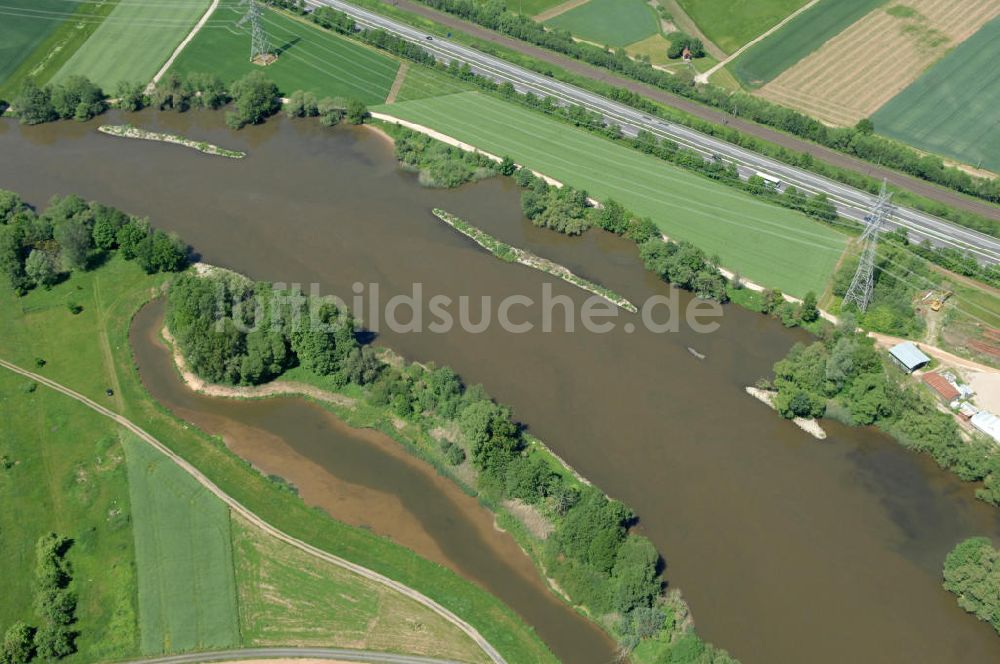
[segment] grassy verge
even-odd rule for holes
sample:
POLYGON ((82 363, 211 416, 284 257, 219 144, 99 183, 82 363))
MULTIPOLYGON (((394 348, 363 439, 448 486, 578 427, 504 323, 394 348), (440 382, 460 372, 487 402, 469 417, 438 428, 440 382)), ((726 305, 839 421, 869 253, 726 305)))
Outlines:
POLYGON ((209 7, 211 0, 186 0, 175 2, 135 2, 127 0, 118 4, 107 18, 66 62, 51 80, 58 82, 71 75, 85 75, 109 93, 119 81, 135 81, 146 83, 152 78, 209 7))
POLYGON ((437 601, 472 623, 510 662, 555 662, 554 657, 529 627, 498 599, 446 569, 423 559, 411 551, 365 531, 349 527, 308 506, 289 489, 261 475, 229 451, 222 442, 210 438, 170 414, 152 400, 141 383, 130 352, 127 330, 135 311, 158 292, 166 275, 145 276, 137 266, 114 258, 94 272, 78 273, 49 291, 37 290, 19 300, 5 288, 0 295, 0 355, 23 366, 33 367, 36 355, 48 359, 42 373, 105 404, 109 401, 104 391, 114 383, 123 413, 199 468, 225 491, 272 524, 295 537, 405 583, 437 601), (66 306, 71 299, 84 308, 81 314, 73 316, 66 306))
POLYGON ((230 511, 221 501, 165 456, 130 434, 124 439, 129 472, 129 485, 133 508, 136 557, 138 573, 138 597, 142 654, 151 656, 173 652, 224 649, 237 646, 240 642, 230 531, 230 511))

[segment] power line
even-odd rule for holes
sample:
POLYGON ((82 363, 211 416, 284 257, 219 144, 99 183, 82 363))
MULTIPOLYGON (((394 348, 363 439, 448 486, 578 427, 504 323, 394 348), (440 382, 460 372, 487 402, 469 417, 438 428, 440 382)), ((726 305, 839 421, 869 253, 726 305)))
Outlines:
POLYGON ((891 215, 892 209, 890 202, 891 194, 887 192, 886 183, 884 179, 880 193, 874 205, 872 212, 866 219, 868 223, 861 237, 863 248, 859 264, 848 290, 844 297, 843 302, 844 307, 853 302, 861 312, 865 312, 870 302, 874 286, 874 272, 877 253, 878 238, 885 220, 891 215))

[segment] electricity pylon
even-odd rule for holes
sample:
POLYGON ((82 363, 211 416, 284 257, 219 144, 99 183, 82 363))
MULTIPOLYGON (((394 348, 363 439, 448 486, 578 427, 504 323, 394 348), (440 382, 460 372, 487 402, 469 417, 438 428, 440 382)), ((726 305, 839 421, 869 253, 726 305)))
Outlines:
POLYGON ((890 203, 891 194, 887 192, 885 180, 883 182, 880 193, 874 204, 871 214, 866 217, 867 225, 861 237, 863 247, 859 264, 848 290, 844 297, 842 307, 844 308, 853 301, 861 312, 865 312, 870 302, 874 285, 874 274, 879 234, 885 221, 891 214, 893 207, 890 203))
POLYGON ((240 20, 237 25, 242 25, 249 22, 251 29, 250 61, 259 64, 268 64, 274 58, 270 51, 270 45, 267 35, 262 26, 261 10, 256 0, 244 0, 239 4, 248 6, 247 12, 240 20))

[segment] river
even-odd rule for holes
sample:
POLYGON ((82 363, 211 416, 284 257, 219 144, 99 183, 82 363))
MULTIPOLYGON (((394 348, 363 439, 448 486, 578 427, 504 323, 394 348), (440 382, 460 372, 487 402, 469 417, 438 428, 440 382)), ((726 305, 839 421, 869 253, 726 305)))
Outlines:
MULTIPOLYGON (((686 594, 701 634, 749 664, 795 663, 1000 661, 1000 640, 989 626, 964 613, 940 584, 942 558, 961 538, 980 533, 1000 542, 1000 511, 974 500, 973 489, 875 431, 825 423, 830 438, 819 443, 742 392, 805 334, 735 307, 727 307, 719 330, 711 334, 634 332, 509 334, 501 331, 398 334, 383 328, 376 339, 411 359, 451 365, 470 383, 482 382, 559 455, 613 496, 635 508, 642 530, 667 557, 666 578, 686 594)), ((154 225, 177 231, 209 261, 264 280, 321 284, 324 290, 350 299, 352 284, 378 282, 384 300, 421 282, 425 293, 501 297, 518 292, 537 297, 546 275, 496 260, 432 216, 429 209, 440 206, 512 244, 554 260, 636 302, 671 290, 642 269, 631 244, 600 231, 573 239, 533 228, 519 212, 517 189, 501 178, 451 191, 426 190, 394 163, 390 144, 364 129, 323 130, 313 122, 278 120, 236 133, 223 128, 219 114, 143 115, 132 122, 249 152, 245 161, 212 158, 184 148, 97 135, 94 124, 63 123, 32 128, 0 121, 0 187, 14 189, 39 206, 52 194, 74 192, 151 218, 154 225)), ((332 444, 307 443, 314 432, 288 415, 296 400, 279 400, 252 415, 210 399, 185 416, 221 417, 220 424, 280 433, 287 455, 271 455, 276 473, 300 484, 284 467, 300 464, 330 484, 329 501, 344 482, 382 493, 388 522, 408 510, 447 559, 467 533, 422 522, 413 498, 448 492, 397 454, 364 436, 383 461, 418 487, 389 486, 352 466, 340 466, 332 444)), ((568 628, 530 619, 565 662, 607 662, 606 652, 563 651, 552 636, 568 628)), ((581 303, 586 294, 555 280, 552 289, 581 303)), ((328 420, 324 429, 332 440, 358 439, 328 420)), ((451 560, 451 565, 473 579, 477 574, 451 560)), ((482 584, 493 590, 504 582, 493 577, 482 584)), ((526 617, 527 607, 505 596, 526 617)))

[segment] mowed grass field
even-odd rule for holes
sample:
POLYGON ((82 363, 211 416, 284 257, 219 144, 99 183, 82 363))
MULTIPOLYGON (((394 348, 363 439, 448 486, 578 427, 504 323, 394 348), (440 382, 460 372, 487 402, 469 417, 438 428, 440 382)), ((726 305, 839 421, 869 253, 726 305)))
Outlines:
POLYGON ((52 79, 57 82, 71 75, 85 75, 111 93, 120 80, 148 83, 209 7, 212 0, 153 0, 146 2, 125 0, 120 2, 91 36, 69 59, 52 79))
POLYGON ((804 5, 809 0, 678 0, 681 7, 698 26, 706 36, 728 54, 733 52, 759 36, 804 5))
POLYGON ((31 77, 40 85, 48 82, 51 78, 101 24, 104 18, 114 10, 117 0, 107 0, 101 3, 72 0, 5 0, 0 7, 0 99, 10 100, 17 92, 24 79, 31 77))
POLYGON ((172 461, 146 443, 129 434, 124 439, 134 520, 135 546, 138 575, 138 603, 142 654, 148 655, 195 650, 225 649, 240 644, 240 637, 228 507, 172 461))
POLYGON ((944 155, 1000 173, 1000 40, 1000 18, 995 18, 955 49, 879 110, 873 117, 878 132, 928 151, 944 155))
POLYGON ((343 569, 316 559, 269 536, 234 516, 232 533, 239 595, 241 633, 247 646, 336 646, 420 655, 471 663, 488 662, 485 654, 470 638, 431 610, 381 585, 343 569))
MULTIPOLYGON (((780 104, 797 109, 830 124, 850 126, 871 115, 915 80, 950 49, 966 40, 1000 13, 1000 3, 996 0, 965 0, 961 12, 948 0, 907 0, 907 4, 877 9, 853 24, 760 89, 758 94, 780 104)), ((968 83, 980 82, 970 78, 968 83)), ((966 51, 966 56, 977 55, 966 51)))
MULTIPOLYGON (((263 13, 263 27, 267 31, 272 49, 280 53, 277 61, 262 70, 287 95, 298 89, 310 91, 321 97, 356 97, 371 105, 384 101, 391 87, 399 66, 397 61, 381 53, 345 39, 310 23, 264 8, 263 13)), ((210 19, 211 27, 206 26, 186 48, 172 66, 171 71, 183 75, 190 72, 209 72, 217 74, 228 82, 262 68, 249 62, 250 38, 249 25, 236 25, 246 11, 237 0, 224 0, 210 19)))
POLYGON ((796 213, 758 200, 744 193, 536 113, 478 93, 465 93, 384 106, 377 110, 430 127, 489 152, 513 157, 517 162, 576 187, 601 200, 611 196, 639 215, 648 216, 671 238, 691 241, 711 255, 718 254, 723 265, 757 282, 800 296, 811 290, 821 294, 847 241, 840 233, 796 213))
MULTIPOLYGON (((0 634, 18 620, 38 625, 34 608, 35 546, 38 539, 51 531, 74 540, 66 556, 73 569, 72 589, 77 593, 78 653, 64 660, 68 662, 110 661, 135 654, 138 640, 136 613, 133 537, 130 523, 131 513, 123 452, 114 424, 66 397, 40 386, 29 392, 30 381, 0 367, 0 505, 0 566, 4 576, 0 598, 0 634)), ((5 316, 15 300, 4 284, 0 298, 5 316)), ((61 301, 58 310, 70 315, 61 301)))
POLYGON ((758 87, 770 81, 787 69, 820 47, 826 42, 879 6, 885 4, 885 0, 822 0, 802 13, 764 40, 749 49, 729 65, 734 75, 747 86, 758 87))
POLYGON ((548 20, 544 23, 552 28, 569 30, 575 37, 603 45, 621 47, 644 39, 659 32, 659 17, 645 0, 590 0, 584 4, 548 20))

